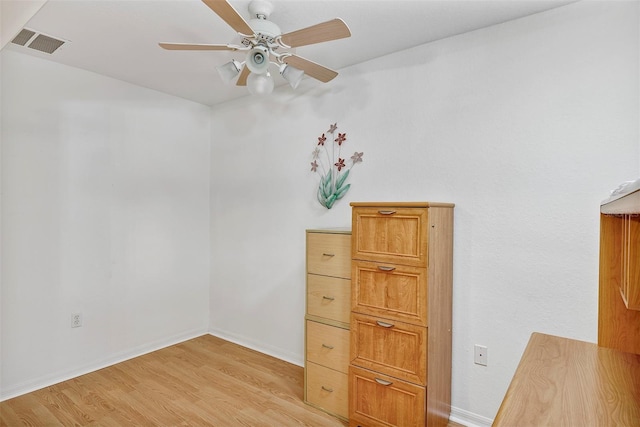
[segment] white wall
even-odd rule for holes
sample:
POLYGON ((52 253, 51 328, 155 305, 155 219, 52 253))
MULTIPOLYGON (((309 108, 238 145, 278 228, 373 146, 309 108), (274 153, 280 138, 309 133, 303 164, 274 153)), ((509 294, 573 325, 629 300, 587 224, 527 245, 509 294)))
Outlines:
POLYGON ((209 161, 210 129, 209 108, 95 74, 6 50, 2 54, 2 285, 1 294, 2 368, 2 399, 166 345, 205 333, 208 327, 209 269, 209 161), (69 323, 73 312, 83 313, 83 327, 71 329, 69 323))
POLYGON ((325 86, 308 83, 296 93, 282 87, 267 99, 245 98, 213 110, 211 186, 211 332, 300 364, 303 360, 304 272, 304 229, 350 225, 350 201, 426 201, 455 202, 453 401, 456 417, 481 424, 493 419, 530 335, 534 330, 594 342, 597 337, 597 306, 599 203, 621 182, 637 178, 640 171, 638 2, 582 2, 526 18, 433 43, 344 69, 335 81, 325 86), (364 162, 351 172, 351 191, 330 212, 315 202, 316 179, 308 168, 316 139, 334 121, 348 137, 344 152, 364 151, 364 162), (473 344, 488 345, 488 367, 473 364, 473 344))

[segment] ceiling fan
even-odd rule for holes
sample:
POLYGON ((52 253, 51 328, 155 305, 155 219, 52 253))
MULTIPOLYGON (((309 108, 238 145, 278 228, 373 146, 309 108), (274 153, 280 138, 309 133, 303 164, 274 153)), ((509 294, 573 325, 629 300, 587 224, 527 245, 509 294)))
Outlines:
POLYGON ((248 7, 252 19, 248 22, 225 0, 201 0, 242 37, 240 45, 221 44, 159 43, 160 47, 170 50, 247 51, 246 57, 243 63, 235 60, 217 67, 222 79, 229 83, 237 76, 236 85, 246 86, 251 94, 261 95, 271 93, 275 84, 269 71, 270 65, 275 65, 284 79, 295 89, 305 74, 325 83, 336 77, 339 73, 328 68, 292 53, 286 50, 303 46, 350 37, 350 30, 343 20, 337 18, 288 33, 283 34, 278 26, 268 19, 274 6, 267 0, 253 0, 248 7))

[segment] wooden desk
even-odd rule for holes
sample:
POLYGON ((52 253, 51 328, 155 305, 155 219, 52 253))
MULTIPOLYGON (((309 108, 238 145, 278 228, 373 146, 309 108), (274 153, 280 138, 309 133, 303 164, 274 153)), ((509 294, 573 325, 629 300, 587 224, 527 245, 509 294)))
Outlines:
POLYGON ((640 355, 622 352, 590 343, 533 332, 492 426, 640 426, 640 355))

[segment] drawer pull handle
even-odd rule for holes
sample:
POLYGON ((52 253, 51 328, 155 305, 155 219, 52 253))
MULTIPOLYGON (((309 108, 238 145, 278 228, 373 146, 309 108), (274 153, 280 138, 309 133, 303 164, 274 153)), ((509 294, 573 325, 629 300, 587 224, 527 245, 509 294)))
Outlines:
POLYGON ((332 350, 330 349, 334 349, 334 346, 328 345, 323 343, 322 346, 323 347, 332 350))
POLYGON ((377 324, 382 327, 386 328, 390 328, 394 326, 394 324, 392 324, 380 321, 376 321, 377 324))
POLYGON ((385 266, 378 266, 378 269, 382 271, 387 271, 387 272, 396 270, 395 269, 395 267, 385 266))
POLYGON ((323 296, 322 298, 326 300, 332 301, 335 300, 335 297, 323 296))
POLYGON ((385 386, 388 386, 393 384, 393 382, 387 381, 376 377, 375 380, 378 383, 385 386))
POLYGON ((379 210, 378 213, 382 215, 392 215, 396 213, 396 211, 392 210, 379 210))
POLYGON ((333 389, 332 388, 328 388, 324 386, 321 386, 322 390, 326 391, 330 393, 334 392, 333 391, 333 389))
POLYGON ((324 253, 321 255, 329 257, 333 257, 336 255, 332 253, 324 253))

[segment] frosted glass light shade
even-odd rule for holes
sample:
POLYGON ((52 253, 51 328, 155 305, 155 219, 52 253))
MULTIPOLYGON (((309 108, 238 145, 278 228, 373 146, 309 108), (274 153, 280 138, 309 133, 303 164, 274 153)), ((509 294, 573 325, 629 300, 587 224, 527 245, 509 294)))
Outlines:
POLYGON ((288 82, 293 89, 296 89, 304 75, 304 71, 296 68, 292 66, 286 64, 282 64, 280 68, 280 73, 284 79, 288 82))
POLYGON ((217 67, 216 68, 220 76, 225 83, 230 83, 239 73, 241 69, 241 65, 237 60, 233 60, 217 67))
POLYGON ((272 93, 274 86, 274 82, 269 72, 261 74, 251 73, 247 79, 247 87, 249 92, 253 95, 266 95, 272 93))

